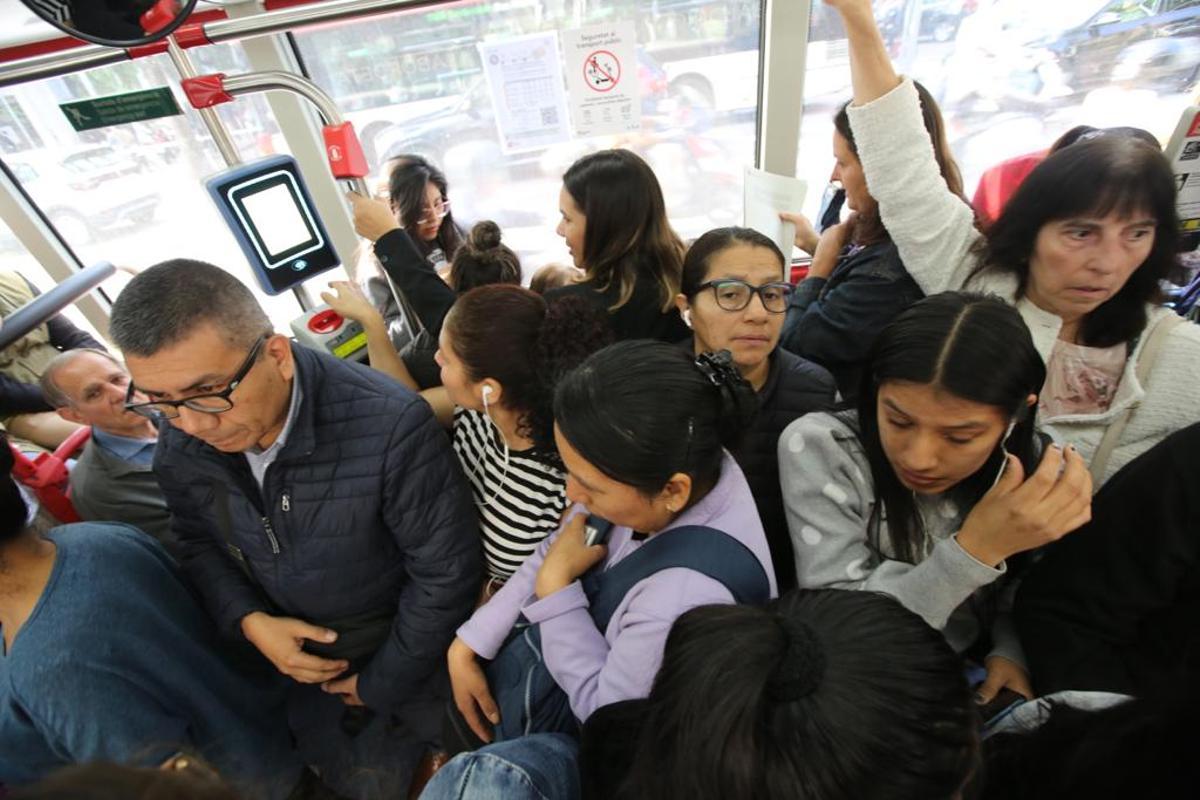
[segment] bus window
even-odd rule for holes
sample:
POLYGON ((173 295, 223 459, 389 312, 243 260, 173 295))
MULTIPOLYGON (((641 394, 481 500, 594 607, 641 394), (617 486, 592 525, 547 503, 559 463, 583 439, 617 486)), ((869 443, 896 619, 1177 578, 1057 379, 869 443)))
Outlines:
POLYGON ((669 214, 678 232, 686 238, 741 219, 743 167, 753 164, 761 14, 760 0, 585 0, 531 4, 523 0, 471 0, 295 32, 294 37, 309 75, 337 100, 359 133, 373 170, 398 153, 421 153, 446 171, 456 217, 462 224, 492 218, 504 229, 505 242, 520 252, 528 275, 547 261, 569 261, 565 246, 555 234, 561 173, 578 157, 601 148, 628 147, 646 158, 662 183, 669 214), (614 21, 633 21, 638 37, 637 75, 642 101, 642 128, 636 134, 579 139, 542 149, 505 155, 500 147, 491 99, 480 62, 477 43, 614 21))
MULTIPOLYGON (((1003 160, 1044 150, 1060 135, 1080 123, 1101 127, 1131 125, 1145 128, 1165 142, 1200 81, 1200 0, 1065 0, 1048 4, 1041 0, 887 0, 875 4, 876 17, 901 70, 922 82, 938 100, 947 123, 948 136, 962 172, 966 194, 971 197, 983 172, 1003 160)), ((833 113, 850 95, 848 83, 840 95, 819 103, 809 88, 813 65, 806 75, 806 100, 797 173, 819 187, 828 179, 832 165, 830 146, 833 113)), ((807 213, 814 214, 821 192, 809 192, 807 213)))
MULTIPOLYGON (((184 257, 206 260, 232 272, 252 288, 256 285, 247 263, 203 188, 203 178, 225 167, 203 123, 178 92, 178 76, 165 54, 6 88, 0 99, 0 155, 19 183, 84 265, 105 259, 121 267, 140 269, 167 258, 184 257), (184 114, 76 133, 59 107, 60 103, 161 86, 174 86, 184 114)), ((287 150, 262 95, 240 99, 217 109, 245 159, 287 150)), ((248 72, 240 45, 220 45, 192 50, 200 71, 248 72)), ((264 296, 258 298, 281 331, 300 310, 292 295, 264 296)), ((117 296, 131 276, 120 272, 101 287, 110 299, 117 296)), ((46 278, 30 276, 38 286, 53 285, 46 278)))
MULTIPOLYGON (((3 260, 3 270, 18 273, 43 293, 58 283, 46 272, 35 258, 29 253, 4 221, 0 219, 0 256, 3 260)), ((77 307, 73 305, 67 307, 61 312, 75 325, 100 341, 104 340, 77 307)), ((18 171, 13 170, 15 176, 18 171)))

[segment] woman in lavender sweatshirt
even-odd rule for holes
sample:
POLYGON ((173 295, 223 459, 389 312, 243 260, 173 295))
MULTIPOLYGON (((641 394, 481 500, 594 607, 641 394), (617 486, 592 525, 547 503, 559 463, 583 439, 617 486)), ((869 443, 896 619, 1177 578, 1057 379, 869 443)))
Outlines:
POLYGON ((560 530, 546 539, 496 595, 461 626, 448 654, 455 704, 481 740, 491 741, 488 722, 498 723, 498 713, 478 658, 492 659, 521 615, 539 626, 546 668, 567 695, 576 718, 584 721, 596 708, 614 702, 647 696, 660 662, 666 637, 675 619, 693 606, 734 602, 730 591, 717 580, 687 568, 665 569, 638 583, 627 593, 604 631, 596 628, 579 578, 593 566, 608 569, 637 550, 649 536, 674 528, 695 525, 716 528, 747 546, 762 563, 774 598, 777 591, 766 538, 743 473, 726 451, 755 411, 755 395, 725 354, 695 358, 678 347, 636 339, 616 344, 595 354, 562 380, 555 395, 555 439, 568 473, 567 496, 574 504, 560 530), (584 519, 589 511, 614 523, 605 545, 587 546, 584 541, 584 519))

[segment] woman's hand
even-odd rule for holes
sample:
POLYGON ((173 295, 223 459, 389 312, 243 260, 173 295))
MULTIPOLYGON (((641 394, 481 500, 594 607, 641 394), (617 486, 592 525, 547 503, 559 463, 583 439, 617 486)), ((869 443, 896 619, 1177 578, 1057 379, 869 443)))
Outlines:
POLYGON ((484 717, 493 725, 500 722, 499 711, 489 689, 486 677, 474 651, 460 638, 456 637, 448 650, 447 658, 454 702, 473 732, 484 742, 490 742, 492 738, 491 726, 484 722, 484 717))
POLYGON ((350 192, 346 195, 351 205, 354 226, 357 233, 372 242, 376 241, 384 235, 402 226, 386 202, 366 197, 354 192, 350 192))
POLYGON ((342 316, 357 322, 366 326, 368 322, 383 322, 383 317, 357 285, 348 281, 333 281, 328 284, 337 294, 324 291, 320 293, 321 299, 335 311, 342 316))
POLYGON ((537 574, 534 593, 541 599, 564 588, 605 558, 608 549, 602 544, 588 546, 585 542, 585 515, 578 514, 569 521, 564 529, 551 545, 537 574))
POLYGON ((780 212, 779 217, 781 221, 793 223, 795 227, 794 242, 795 247, 810 255, 814 254, 820 238, 820 234, 815 229, 810 220, 804 214, 788 212, 780 212))
POLYGON ((1027 671, 1017 663, 1001 656, 990 656, 985 660, 986 678, 976 691, 976 702, 981 705, 988 703, 1003 689, 1007 688, 1028 699, 1032 699, 1034 694, 1027 671))
POLYGON ((850 234, 856 218, 852 215, 844 221, 829 227, 821 233, 820 238, 815 250, 807 277, 828 278, 836 266, 842 252, 849 240, 850 234))
POLYGON ((1010 454, 1003 474, 995 486, 985 494, 968 515, 957 537, 960 546, 982 563, 995 567, 1012 555, 1039 547, 1061 538, 1091 519, 1092 481, 1083 459, 1071 445, 1064 449, 1055 444, 1047 449, 1037 470, 1026 480, 1019 460, 1010 454))

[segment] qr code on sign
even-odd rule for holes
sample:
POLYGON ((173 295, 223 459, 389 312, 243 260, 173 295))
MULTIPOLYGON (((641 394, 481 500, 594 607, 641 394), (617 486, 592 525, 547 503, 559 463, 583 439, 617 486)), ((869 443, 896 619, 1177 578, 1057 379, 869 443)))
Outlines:
POLYGON ((1183 161, 1200 159, 1200 141, 1193 141, 1185 144, 1179 160, 1183 161))
POLYGON ((543 107, 541 110, 541 120, 543 125, 548 126, 553 126, 558 124, 558 113, 556 107, 543 107))

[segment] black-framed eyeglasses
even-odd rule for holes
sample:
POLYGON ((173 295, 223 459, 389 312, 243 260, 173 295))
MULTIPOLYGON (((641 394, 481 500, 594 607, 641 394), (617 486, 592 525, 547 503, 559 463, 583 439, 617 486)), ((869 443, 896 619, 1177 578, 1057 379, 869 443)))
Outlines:
POLYGON ((789 300, 794 288, 789 282, 770 282, 757 287, 739 279, 727 278, 709 281, 699 284, 698 290, 711 289, 718 306, 727 311, 741 311, 747 307, 756 293, 765 308, 770 313, 783 313, 787 311, 789 300))
POLYGON ((222 413, 233 408, 235 404, 230 397, 252 368, 269 334, 265 334, 257 340, 244 361, 222 391, 214 393, 197 395, 179 400, 170 401, 166 400, 140 403, 131 402, 136 389, 134 382, 130 382, 126 397, 125 409, 155 421, 173 419, 179 417, 179 407, 183 406, 195 411, 212 414, 222 413))

